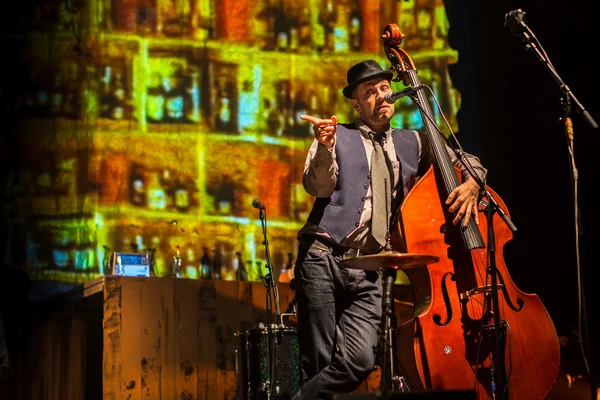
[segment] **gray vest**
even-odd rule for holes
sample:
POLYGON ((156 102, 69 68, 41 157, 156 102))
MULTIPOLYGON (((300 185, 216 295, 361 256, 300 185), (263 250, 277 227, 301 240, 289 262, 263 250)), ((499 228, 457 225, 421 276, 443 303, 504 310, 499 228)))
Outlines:
MULTIPOLYGON (((316 198, 308 220, 317 225, 330 235, 336 242, 340 242, 359 225, 362 210, 371 179, 368 162, 360 131, 356 129, 355 124, 338 124, 336 132, 336 141, 335 148, 337 161, 339 169, 336 186, 332 194, 326 198, 316 198)), ((400 206, 404 197, 413 184, 417 173, 419 158, 418 142, 413 131, 401 129, 393 129, 392 134, 397 157, 400 161, 402 178, 396 187, 397 196, 392 200, 392 220, 400 206)))

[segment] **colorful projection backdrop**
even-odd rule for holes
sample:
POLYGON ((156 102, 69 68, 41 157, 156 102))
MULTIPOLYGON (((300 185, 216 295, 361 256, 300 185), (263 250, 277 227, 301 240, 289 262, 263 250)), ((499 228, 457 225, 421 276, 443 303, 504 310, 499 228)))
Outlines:
MULTIPOLYGON (((304 222, 314 200, 303 189, 301 180, 306 153, 312 139, 311 127, 298 117, 305 113, 326 118, 335 113, 342 122, 351 122, 356 116, 342 93, 349 65, 371 57, 387 69, 390 65, 384 54, 380 34, 387 23, 397 23, 407 36, 402 45, 415 61, 421 80, 432 87, 452 125, 461 100, 447 73, 447 65, 457 61, 457 54, 447 43, 448 26, 442 0, 304 0, 97 0, 39 2, 31 11, 28 34, 19 36, 27 80, 20 85, 18 102, 20 163, 19 184, 14 190, 26 230, 22 245, 26 250, 26 267, 33 278, 80 283, 105 273, 111 252, 147 252, 153 256, 153 272, 157 277, 170 275, 172 258, 179 248, 185 277, 234 279, 241 263, 254 281, 264 272, 265 254, 258 210, 252 207, 252 199, 260 199, 266 206, 269 247, 276 274, 295 259, 296 233, 304 222)), ((408 99, 398 102, 394 125, 420 129, 422 122, 418 110, 408 99)), ((405 86, 393 83, 397 91, 405 86)))

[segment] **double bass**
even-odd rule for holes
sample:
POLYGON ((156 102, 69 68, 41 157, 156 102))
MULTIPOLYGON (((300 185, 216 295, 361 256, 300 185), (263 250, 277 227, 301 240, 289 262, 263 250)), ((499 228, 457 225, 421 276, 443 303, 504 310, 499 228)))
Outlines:
MULTIPOLYGON (((542 400, 551 389, 558 374, 560 355, 558 338, 553 322, 537 295, 523 293, 513 283, 502 256, 504 246, 512 237, 505 204, 495 192, 486 185, 479 206, 479 225, 472 217, 467 227, 452 224, 453 217, 444 201, 449 193, 461 183, 461 172, 453 165, 445 147, 445 140, 436 124, 424 90, 417 90, 412 98, 419 107, 435 161, 404 198, 395 227, 398 251, 439 256, 439 262, 419 268, 405 270, 415 293, 415 316, 397 328, 397 364, 410 387, 438 390, 475 390, 479 399, 499 399, 542 400), (504 213, 488 213, 493 203, 504 213), (492 277, 489 270, 497 272, 492 277)), ((386 54, 397 74, 395 80, 414 87, 421 85, 414 63, 408 53, 398 47, 404 37, 397 25, 389 24, 384 29, 382 37, 386 54)))

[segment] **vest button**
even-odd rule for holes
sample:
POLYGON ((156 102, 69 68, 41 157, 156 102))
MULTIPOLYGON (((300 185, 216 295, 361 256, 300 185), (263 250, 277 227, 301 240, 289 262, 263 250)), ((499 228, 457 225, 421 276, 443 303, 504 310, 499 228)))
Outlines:
POLYGON ((364 189, 368 189, 369 187, 368 183, 367 185, 364 186, 364 189))
POLYGON ((362 214, 362 209, 359 209, 358 212, 358 214, 362 214))
POLYGON ((364 197, 362 197, 361 200, 363 202, 367 199, 364 197))
POLYGON ((356 222, 355 225, 357 228, 359 226, 359 222, 356 222))
POLYGON ((369 179, 371 179, 371 174, 368 174, 367 177, 369 179))

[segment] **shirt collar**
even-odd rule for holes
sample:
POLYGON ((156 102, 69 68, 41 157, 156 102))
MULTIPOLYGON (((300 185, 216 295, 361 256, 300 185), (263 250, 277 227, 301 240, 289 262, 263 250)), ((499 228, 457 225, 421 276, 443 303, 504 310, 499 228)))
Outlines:
MULTIPOLYGON (((359 117, 356 123, 357 128, 361 133, 364 137, 370 140, 373 137, 371 136, 377 133, 377 132, 372 131, 359 117)), ((384 132, 384 140, 388 139, 392 129, 390 124, 389 128, 384 132)))

